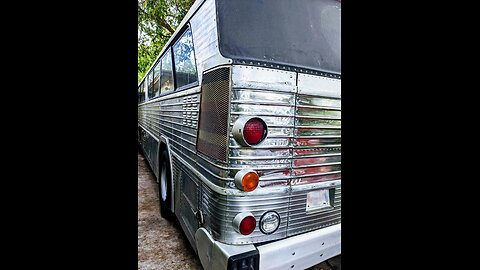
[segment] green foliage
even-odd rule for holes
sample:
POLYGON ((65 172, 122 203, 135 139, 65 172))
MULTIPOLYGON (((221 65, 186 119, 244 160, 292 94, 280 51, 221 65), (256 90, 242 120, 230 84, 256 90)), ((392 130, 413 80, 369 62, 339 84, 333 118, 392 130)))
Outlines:
POLYGON ((193 4, 195 0, 138 0, 138 49, 138 81, 140 82, 164 46, 187 13, 189 9, 193 4))

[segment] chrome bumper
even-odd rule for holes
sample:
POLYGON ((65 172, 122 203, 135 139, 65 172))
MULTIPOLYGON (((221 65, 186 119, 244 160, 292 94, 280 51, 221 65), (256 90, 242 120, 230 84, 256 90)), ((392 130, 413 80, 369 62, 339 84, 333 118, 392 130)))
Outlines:
POLYGON ((332 226, 280 240, 275 241, 271 243, 255 247, 254 245, 227 245, 214 240, 207 231, 203 228, 198 229, 195 236, 198 253, 201 263, 205 270, 223 270, 228 269, 229 263, 229 259, 240 256, 247 253, 252 254, 258 254, 259 264, 259 269, 263 270, 272 269, 304 269, 310 267, 335 256, 341 254, 341 224, 332 226))

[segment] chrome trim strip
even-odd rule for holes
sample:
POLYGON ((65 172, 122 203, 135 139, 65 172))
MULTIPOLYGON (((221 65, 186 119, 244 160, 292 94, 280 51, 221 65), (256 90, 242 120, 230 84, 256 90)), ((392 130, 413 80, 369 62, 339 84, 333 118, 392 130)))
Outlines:
MULTIPOLYGON (((295 116, 288 114, 273 114, 261 113, 243 112, 231 112, 230 111, 231 115, 249 116, 254 116, 252 117, 258 116, 256 117, 267 116, 286 117, 288 117, 293 118, 295 116)), ((289 107, 291 107, 290 105, 289 107)))
MULTIPOLYGON (((262 195, 273 195, 279 193, 287 193, 290 188, 288 187, 271 187, 265 188, 259 187, 253 191, 249 192, 242 191, 235 188, 226 188, 220 187, 216 185, 198 171, 198 170, 188 163, 181 157, 176 153, 172 153, 176 158, 192 172, 208 187, 213 191, 219 194, 233 196, 252 197, 262 195)), ((323 183, 319 186, 331 186, 331 184, 325 185, 327 184, 323 183)), ((227 178, 228 180, 233 181, 231 178, 227 178)))
MULTIPOLYGON (((191 145, 195 146, 195 143, 193 143, 189 141, 188 140, 181 137, 166 130, 164 130, 164 133, 167 133, 182 140, 183 141, 184 141, 191 145)), ((167 127, 175 130, 177 129, 170 127, 169 127, 167 127)), ((163 126, 162 123, 161 125, 163 126)))
MULTIPOLYGON (((304 168, 317 167, 328 166, 341 165, 341 162, 333 162, 329 163, 325 163, 313 164, 297 166, 293 165, 292 168, 295 169, 304 168)), ((303 178, 303 175, 302 176, 303 178)))
MULTIPOLYGON (((144 106, 145 105, 149 105, 153 103, 162 101, 169 100, 175 98, 181 97, 198 93, 200 93, 200 86, 196 86, 192 88, 191 89, 174 92, 164 96, 139 104, 138 107, 144 106)), ((148 74, 148 73, 149 72, 145 73, 148 74)))
POLYGON ((325 144, 323 145, 307 146, 295 146, 294 150, 310 149, 315 148, 340 148, 341 146, 341 144, 325 144))
MULTIPOLYGON (((159 125, 169 129, 171 129, 181 133, 195 138, 197 137, 196 134, 192 134, 176 128, 167 126, 161 123, 159 125)), ((173 135, 178 137, 178 136, 167 131, 165 131, 173 135)), ((176 123, 175 123, 173 124, 180 125, 176 123)))
MULTIPOLYGON (((179 119, 185 119, 183 118, 185 117, 181 116, 168 115, 164 114, 161 113, 157 115, 160 115, 158 116, 165 117, 179 119)), ((161 121, 164 121, 170 123, 179 125, 178 123, 170 121, 165 119, 160 119, 162 120, 158 119, 161 121)))
MULTIPOLYGON (((266 160, 283 159, 290 159, 294 157, 291 155, 287 156, 248 156, 230 157, 231 160, 266 160)), ((288 149, 290 148, 285 148, 288 149)))
POLYGON ((341 126, 307 126, 299 125, 295 127, 297 128, 295 129, 337 129, 341 130, 341 126))
MULTIPOLYGON (((237 100, 233 100, 232 99, 231 104, 240 104, 255 105, 276 106, 293 107, 293 105, 289 103, 281 103, 277 101, 270 102, 264 101, 259 102, 251 101, 237 100)), ((237 91, 239 90, 234 90, 237 91)), ((248 90, 250 90, 249 88, 248 90)))
POLYGON ((336 117, 320 116, 309 116, 297 115, 296 118, 299 119, 312 119, 317 120, 315 119, 326 120, 341 120, 341 117, 336 117))
POLYGON ((139 126, 144 130, 152 137, 158 142, 159 142, 159 141, 158 137, 157 137, 150 132, 147 128, 142 125, 143 124, 138 123, 139 126))
MULTIPOLYGON (((162 109, 162 112, 182 112, 182 113, 187 111, 183 109, 181 110, 168 110, 162 109)), ((198 112, 198 110, 190 110, 187 112, 198 112)))
POLYGON ((306 105, 299 105, 301 104, 297 105, 297 110, 298 108, 303 109, 313 109, 324 110, 328 110, 341 111, 341 108, 339 107, 332 107, 324 106, 306 105))

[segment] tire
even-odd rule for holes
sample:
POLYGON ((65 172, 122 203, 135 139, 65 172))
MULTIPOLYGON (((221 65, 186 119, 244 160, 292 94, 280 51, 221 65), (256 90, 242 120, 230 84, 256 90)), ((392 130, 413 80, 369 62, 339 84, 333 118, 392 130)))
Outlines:
POLYGON ((171 193, 172 189, 171 184, 171 174, 170 163, 168 154, 167 150, 163 150, 163 151, 160 157, 160 169, 158 187, 159 193, 160 209, 160 213, 163 218, 169 220, 174 220, 174 215, 171 210, 171 193))

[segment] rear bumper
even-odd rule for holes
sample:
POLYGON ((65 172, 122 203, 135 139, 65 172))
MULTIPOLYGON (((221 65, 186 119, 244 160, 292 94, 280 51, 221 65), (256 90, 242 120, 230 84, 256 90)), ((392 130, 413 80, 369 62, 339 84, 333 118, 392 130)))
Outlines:
POLYGON ((199 258, 205 270, 217 270, 233 269, 231 265, 237 263, 242 264, 239 260, 254 264, 254 269, 259 269, 263 270, 272 269, 304 269, 310 267, 335 256, 341 254, 341 224, 294 236, 255 247, 254 245, 228 245, 215 241, 203 227, 196 231, 196 241, 199 258), (259 268, 255 267, 259 264, 259 268))
POLYGON ((341 254, 341 224, 332 226, 302 234, 257 247, 260 257, 260 269, 264 270, 269 269, 304 269, 310 267, 335 256, 341 254))

